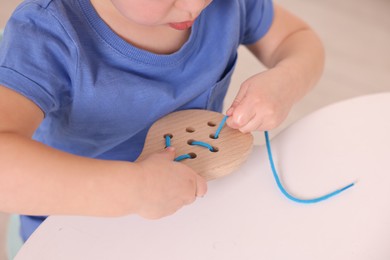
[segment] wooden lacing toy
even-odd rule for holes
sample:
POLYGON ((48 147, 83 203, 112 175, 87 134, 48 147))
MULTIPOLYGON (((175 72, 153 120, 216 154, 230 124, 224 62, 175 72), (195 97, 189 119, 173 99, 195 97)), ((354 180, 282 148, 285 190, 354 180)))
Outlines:
MULTIPOLYGON (((227 117, 219 113, 205 110, 183 110, 168 115, 155 122, 152 126, 147 135, 144 148, 138 160, 144 159, 151 154, 162 151, 167 146, 174 146, 179 155, 175 160, 186 164, 207 180, 215 179, 227 175, 239 167, 247 158, 252 148, 253 138, 252 134, 244 134, 237 130, 223 126, 227 117)), ((352 183, 325 195, 311 199, 300 199, 290 194, 283 186, 277 173, 272 154, 268 132, 264 131, 270 166, 277 185, 282 194, 294 202, 307 204, 320 202, 336 195, 352 187, 356 183, 352 183)))
POLYGON ((237 130, 227 127, 222 127, 221 122, 225 119, 223 114, 211 111, 191 109, 193 110, 185 110, 172 113, 160 119, 154 123, 148 132, 143 150, 140 156, 137 160, 141 160, 153 153, 163 151, 167 145, 171 145, 176 148, 177 161, 186 164, 207 180, 215 179, 227 175, 239 167, 247 158, 251 151, 253 143, 253 138, 252 134, 244 134, 237 130))

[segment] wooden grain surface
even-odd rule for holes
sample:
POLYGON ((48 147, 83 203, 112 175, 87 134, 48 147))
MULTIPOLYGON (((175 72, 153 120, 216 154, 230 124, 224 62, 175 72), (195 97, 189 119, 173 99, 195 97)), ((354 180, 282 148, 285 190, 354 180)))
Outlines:
POLYGON ((227 175, 236 169, 245 161, 251 150, 253 142, 253 138, 252 134, 244 134, 239 131, 224 125, 217 139, 212 137, 216 132, 218 127, 223 119, 224 115, 220 113, 203 110, 184 110, 170 114, 155 122, 150 129, 147 135, 144 148, 138 160, 143 160, 149 155, 153 153, 162 151, 165 147, 165 135, 172 135, 171 144, 176 150, 176 156, 191 153, 195 158, 187 159, 180 161, 193 169, 199 174, 209 180, 215 179, 227 175), (191 141, 201 141, 209 144, 216 150, 213 152, 203 146, 190 145, 191 141))

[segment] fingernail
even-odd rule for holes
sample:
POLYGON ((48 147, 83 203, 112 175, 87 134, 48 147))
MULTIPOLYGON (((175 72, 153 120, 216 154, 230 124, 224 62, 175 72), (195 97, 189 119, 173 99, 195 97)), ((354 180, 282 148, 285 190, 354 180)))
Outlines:
POLYGON ((170 146, 165 149, 168 151, 175 151, 175 148, 171 146, 170 146))

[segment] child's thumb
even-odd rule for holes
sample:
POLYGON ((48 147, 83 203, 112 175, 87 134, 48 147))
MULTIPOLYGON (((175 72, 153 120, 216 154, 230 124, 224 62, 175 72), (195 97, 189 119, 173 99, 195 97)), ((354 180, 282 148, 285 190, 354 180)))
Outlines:
POLYGON ((166 148, 162 153, 164 157, 168 160, 174 160, 175 156, 175 148, 171 146, 170 146, 166 148))
POLYGON ((244 98, 245 98, 247 91, 248 88, 246 84, 242 84, 242 85, 239 90, 235 98, 230 107, 227 111, 226 113, 228 116, 232 116, 234 112, 234 111, 241 103, 244 98))

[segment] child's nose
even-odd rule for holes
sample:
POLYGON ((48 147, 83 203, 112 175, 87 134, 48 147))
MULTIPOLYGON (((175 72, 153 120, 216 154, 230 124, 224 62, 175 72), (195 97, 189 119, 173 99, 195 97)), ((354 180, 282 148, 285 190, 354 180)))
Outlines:
POLYGON ((182 10, 188 11, 192 16, 194 18, 198 16, 200 12, 210 4, 212 0, 177 0, 175 4, 177 8, 181 9, 182 10))

